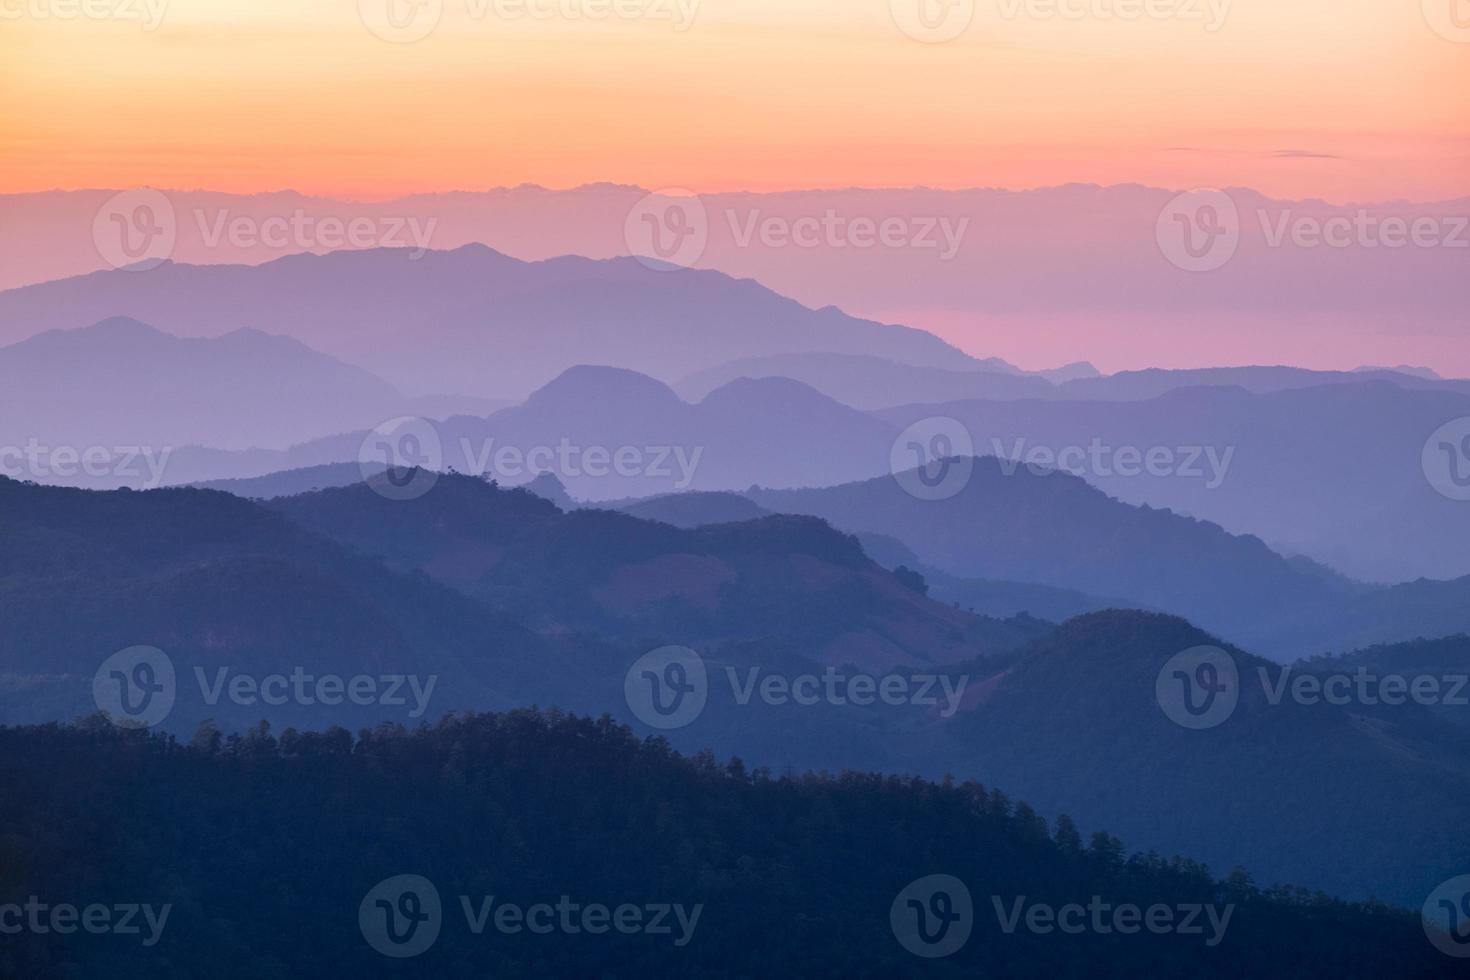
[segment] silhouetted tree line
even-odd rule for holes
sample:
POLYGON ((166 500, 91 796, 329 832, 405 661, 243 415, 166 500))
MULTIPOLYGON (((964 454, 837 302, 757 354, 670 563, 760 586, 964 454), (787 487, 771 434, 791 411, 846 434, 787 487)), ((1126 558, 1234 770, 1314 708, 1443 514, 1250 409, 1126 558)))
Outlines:
POLYGON ((1240 870, 1222 880, 1187 859, 1127 854, 1121 841, 1100 832, 1087 841, 1065 816, 1051 828, 1030 806, 973 782, 937 782, 862 773, 778 775, 706 754, 682 757, 659 738, 642 740, 611 720, 527 710, 455 717, 413 730, 388 725, 354 735, 345 730, 224 733, 206 723, 191 740, 113 728, 101 719, 0 731, 0 902, 171 903, 161 941, 146 949, 136 936, 22 933, 0 937, 0 977, 523 977, 1374 977, 1455 976, 1458 964, 1429 947, 1414 913, 1377 904, 1349 904, 1297 890, 1261 890, 1240 870), (1208 903, 1236 906, 1224 940, 1210 949, 1200 936, 1005 934, 998 925, 991 897, 1031 902, 1208 903), (678 948, 669 936, 471 933, 460 905, 461 895, 500 902, 663 903, 703 907, 691 941, 678 948), (896 942, 888 918, 893 899, 911 880, 946 873, 964 881, 975 901, 974 931, 964 949, 941 961, 916 958, 896 942), (391 960, 370 948, 358 926, 358 906, 376 883, 405 873, 433 881, 444 903, 438 942, 414 960, 391 960))

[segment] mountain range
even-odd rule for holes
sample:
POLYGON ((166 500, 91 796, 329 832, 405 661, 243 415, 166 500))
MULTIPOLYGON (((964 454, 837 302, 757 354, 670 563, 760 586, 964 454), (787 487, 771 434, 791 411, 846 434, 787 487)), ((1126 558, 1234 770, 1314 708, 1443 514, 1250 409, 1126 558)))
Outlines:
POLYGON ((596 261, 572 256, 527 263, 477 244, 450 251, 387 249, 294 255, 256 266, 163 264, 146 271, 112 270, 0 292, 0 341, 17 341, 49 329, 72 329, 115 316, 130 316, 180 336, 210 337, 249 327, 287 336, 378 375, 408 394, 522 398, 576 363, 603 363, 662 377, 679 377, 741 357, 813 350, 868 354, 917 365, 962 368, 974 363, 969 355, 923 331, 856 319, 832 307, 811 309, 753 282, 711 271, 651 268, 631 258, 596 261))
MULTIPOLYGON (((1427 364, 1447 374, 1470 375, 1460 339, 1463 222, 1470 200, 1422 203, 1388 200, 1344 204, 1274 198, 1243 188, 1223 187, 1236 213, 1237 246, 1230 262, 1204 276, 1177 268, 1160 249, 1158 221, 1185 188, 1073 184, 1017 191, 992 188, 837 189, 700 195, 703 217, 690 225, 706 237, 697 267, 753 279, 814 309, 835 304, 859 317, 920 326, 965 347, 1025 365, 1061 364, 1086 357, 1109 369, 1270 361, 1349 369, 1361 364, 1427 364), (847 234, 824 238, 817 247, 798 247, 761 229, 827 222, 899 221, 905 232, 899 247, 861 247, 847 234), (1387 247, 1379 230, 1392 221, 1432 223, 1444 247, 1387 247), (1343 221, 1373 230, 1341 247, 1301 245, 1296 229, 1343 221)), ((283 193, 248 195, 168 191, 178 239, 172 257, 181 263, 264 264, 291 252, 323 250, 315 238, 272 247, 258 240, 238 245, 213 233, 223 219, 258 228, 269 219, 368 220, 381 244, 415 244, 387 232, 412 220, 434 250, 481 243, 532 262, 575 253, 602 260, 630 254, 626 225, 656 188, 598 184, 563 190, 526 186, 360 202, 283 193)), ((0 195, 0 289, 71 277, 103 268, 90 229, 114 191, 0 195)), ((66 327, 125 312, 170 330, 173 322, 117 307, 66 327)), ((241 323, 232 319, 215 332, 242 326, 289 333, 271 322, 241 323)), ((651 365, 606 358, 590 350, 584 358, 650 371, 651 365)), ((674 374, 651 372, 672 382, 709 364, 674 374)), ((378 372, 411 392, 414 388, 388 372, 378 372)), ((871 348, 852 352, 890 356, 892 351, 871 348)), ((301 336, 324 352, 344 353, 301 336)), ((490 391, 515 398, 525 391, 490 391)), ((551 371, 527 381, 544 383, 551 371)), ((827 348, 799 345, 792 352, 827 348)))
MULTIPOLYGON (((1022 612, 1054 621, 1110 607, 1156 610, 1184 616, 1265 656, 1285 660, 1424 636, 1446 636, 1470 629, 1470 577, 1376 585, 1355 581, 1309 560, 1284 556, 1256 537, 1231 533, 1218 525, 1164 509, 1117 500, 1073 474, 1017 466, 993 456, 971 460, 968 482, 948 500, 924 500, 910 495, 891 474, 827 487, 681 493, 600 502, 628 514, 691 528, 783 513, 813 515, 854 536, 887 568, 906 565, 925 574, 937 599, 1002 619, 1022 612)), ((340 465, 208 485, 246 496, 265 498, 361 482, 363 473, 356 464, 340 465)), ((578 498, 576 490, 599 480, 565 481, 549 476, 551 491, 541 490, 563 507, 600 505, 578 498)))
POLYGON ((293 339, 244 328, 213 338, 180 338, 129 318, 115 317, 73 330, 50 330, 0 349, 0 445, 23 446, 34 440, 46 446, 172 448, 203 444, 223 450, 282 449, 336 431, 358 430, 398 416, 494 411, 496 403, 465 398, 407 398, 376 376, 319 353, 293 339))
MULTIPOLYGON (((372 428, 405 415, 438 420, 444 466, 484 473, 505 446, 521 453, 561 446, 634 451, 643 462, 597 475, 559 460, 560 476, 574 498, 601 501, 679 491, 828 486, 888 472, 888 452, 900 431, 915 422, 944 417, 960 422, 974 453, 1066 467, 1120 500, 1173 510, 1261 538, 1284 555, 1302 554, 1357 579, 1383 583, 1470 575, 1463 503, 1436 490, 1423 455, 1426 441, 1443 426, 1470 416, 1470 383, 1395 371, 1319 372, 1274 367, 1139 372, 1054 382, 966 358, 919 332, 867 325, 915 351, 938 348, 962 366, 924 366, 829 350, 736 359, 683 378, 675 392, 647 375, 624 369, 572 366, 516 404, 453 396, 406 398, 381 379, 286 338, 242 329, 215 339, 176 337, 122 317, 80 329, 47 332, 0 350, 1 447, 49 446, 91 451, 137 446, 169 454, 162 480, 173 484, 244 478, 357 459, 372 428), (1119 468, 1114 453, 1163 454, 1173 466, 1119 468)), ((13 476, 90 486, 144 485, 148 475, 27 464, 4 469, 13 476)), ((271 267, 174 269, 179 276, 279 276, 271 267)), ((449 266, 512 262, 480 250, 423 257, 449 266)), ((390 262, 388 252, 300 258, 287 264, 390 262)), ((502 482, 523 483, 540 470, 524 465, 496 468, 502 482)), ((787 304, 753 285, 725 282, 769 303, 787 304)), ((455 359, 461 372, 488 358, 483 350, 455 359)), ((649 280, 648 295, 662 295, 671 278, 649 280)), ((627 272, 602 268, 615 281, 627 272)))
POLYGON ((524 489, 506 490, 467 476, 444 476, 424 496, 400 501, 378 492, 378 481, 273 500, 267 505, 303 527, 381 560, 400 572, 418 571, 476 598, 500 614, 543 631, 573 631, 656 646, 663 642, 705 647, 774 637, 823 665, 852 664, 873 671, 939 665, 1010 651, 1045 629, 1037 620, 993 621, 930 600, 866 557, 858 541, 813 518, 773 515, 688 530, 615 512, 587 509, 568 512, 524 489))
POLYGON ((1257 395, 1336 384, 1358 385, 1379 381, 1414 390, 1451 391, 1470 396, 1470 382, 1440 378, 1410 369, 1365 368, 1352 371, 1322 371, 1272 366, 1197 369, 1124 371, 1105 376, 1094 371, 1061 369, 1032 373, 986 365, 983 369, 960 370, 909 365, 869 356, 815 352, 742 359, 689 375, 673 384, 681 396, 695 402, 716 388, 739 378, 785 377, 802 382, 847 405, 871 411, 918 404, 941 404, 958 401, 1137 401, 1154 399, 1181 389, 1207 387, 1235 387, 1257 395))
POLYGON ((1430 708, 1295 703, 1267 697, 1283 668, 1226 644, 1241 677, 1239 705, 1218 727, 1192 731, 1171 723, 1156 699, 1156 680, 1176 653, 1220 640, 1177 618, 1130 611, 1097 612, 1054 628, 1035 619, 987 620, 924 598, 923 580, 876 567, 852 539, 817 521, 775 515, 688 531, 601 510, 566 513, 528 491, 499 489, 464 477, 444 477, 416 501, 388 501, 369 484, 278 499, 268 506, 210 490, 84 491, 0 481, 0 576, 7 600, 0 608, 0 708, 11 722, 63 720, 90 711, 93 673, 113 652, 145 643, 165 652, 175 666, 179 694, 165 727, 187 734, 208 718, 230 731, 257 725, 416 723, 448 712, 509 704, 541 704, 622 718, 649 732, 624 700, 624 675, 650 647, 687 643, 709 664, 708 706, 687 727, 660 733, 675 747, 735 751, 752 766, 872 770, 981 779, 1032 800, 1042 815, 1071 814, 1083 829, 1113 828, 1137 847, 1188 851, 1215 866, 1242 863, 1265 882, 1296 881, 1349 896, 1410 902, 1465 863, 1466 728, 1430 708), (434 676, 437 692, 415 718, 386 704, 348 708, 205 700, 195 675, 286 673, 434 676), (820 702, 811 706, 739 699, 740 679, 753 672, 789 677, 827 672, 943 676, 953 683, 953 709, 820 702))
MULTIPOLYGON (((1072 450, 1072 470, 1107 493, 1127 502, 1167 508, 1217 523, 1234 532, 1258 535, 1284 554, 1306 554, 1353 577, 1380 582, 1470 575, 1470 521, 1466 502, 1448 498, 1433 485, 1423 459, 1426 443, 1443 425, 1470 416, 1470 394, 1444 381, 1427 386, 1348 374, 1353 379, 1251 392, 1243 384, 1178 388, 1138 400, 1041 401, 1036 399, 915 404, 875 413, 900 428, 935 416, 961 422, 978 453, 1020 460, 1055 459, 1072 450), (1119 466, 1125 450, 1138 454, 1164 453, 1165 466, 1119 466)), ((1245 372, 1227 372, 1241 382, 1245 372)))

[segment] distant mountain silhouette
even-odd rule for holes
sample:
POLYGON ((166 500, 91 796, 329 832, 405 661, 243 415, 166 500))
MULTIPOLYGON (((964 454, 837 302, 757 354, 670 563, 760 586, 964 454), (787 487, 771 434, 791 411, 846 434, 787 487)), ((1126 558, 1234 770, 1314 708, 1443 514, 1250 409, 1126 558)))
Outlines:
POLYGON ((1155 398, 1183 388, 1224 386, 1242 388, 1254 394, 1263 394, 1328 385, 1358 385, 1374 381, 1388 382, 1408 389, 1448 390, 1470 395, 1470 381, 1448 380, 1413 370, 1362 368, 1352 371, 1324 371, 1282 366, 1251 366, 1189 369, 1151 369, 1119 372, 1111 375, 1070 380, 1057 386, 1055 397, 1078 400, 1138 400, 1155 398))
POLYGON ((524 489, 531 493, 548 501, 563 511, 569 511, 577 508, 577 503, 573 500, 560 480, 552 472, 543 472, 528 483, 524 484, 524 489))
MULTIPOLYGON (((802 384, 783 378, 734 381, 694 405, 682 401, 664 384, 637 372, 601 366, 578 366, 567 370, 520 405, 483 418, 462 415, 435 423, 444 468, 491 477, 511 486, 527 483, 541 472, 553 472, 573 498, 583 501, 615 501, 687 490, 742 490, 754 483, 780 487, 823 485, 885 472, 897 427, 878 417, 849 408, 802 384)), ((302 444, 284 452, 230 454, 208 449, 176 452, 169 469, 172 482, 191 483, 259 477, 280 471, 356 460, 368 432, 354 432, 302 444)))
POLYGON ((1235 637, 1243 624, 1272 610, 1295 610, 1329 601, 1336 593, 1326 582, 1300 573, 1256 538, 1229 535, 1219 527, 1165 511, 1123 504, 1068 473, 1034 473, 1022 466, 1009 473, 997 458, 975 458, 969 481, 952 498, 929 501, 910 496, 890 475, 824 489, 749 491, 750 499, 772 511, 820 516, 845 531, 887 533, 906 543, 927 564, 958 577, 1033 583, 1099 595, 1120 595, 1141 607, 1174 612, 1235 637))
POLYGON ((1420 637, 1439 638, 1470 632, 1470 576, 1447 581, 1421 580, 1375 589, 1352 596, 1330 615, 1317 620, 1309 618, 1295 625, 1296 645, 1316 654, 1347 651, 1376 644, 1395 643, 1420 637))
POLYGON ((738 378, 786 377, 801 381, 850 406, 871 410, 969 400, 1002 401, 1035 400, 1086 401, 1133 401, 1154 399, 1182 389, 1202 387, 1238 387, 1259 395, 1331 384, 1355 385, 1381 381, 1412 389, 1455 391, 1470 396, 1470 381, 1448 381, 1422 371, 1362 368, 1352 372, 1316 371, 1290 367, 1253 367, 1127 371, 1103 377, 1089 364, 1072 365, 1052 371, 1024 372, 994 358, 963 370, 899 364, 872 356, 814 352, 742 359, 701 371, 677 382, 675 387, 684 398, 697 401, 711 390, 738 378))
POLYGON ((529 264, 477 244, 412 258, 412 249, 388 249, 286 257, 257 267, 166 264, 142 274, 113 270, 0 293, 0 339, 17 340, 46 329, 78 327, 112 315, 129 315, 182 335, 207 336, 258 324, 378 373, 411 395, 463 393, 481 397, 522 397, 576 363, 596 362, 620 366, 671 379, 741 357, 816 350, 868 354, 907 363, 963 368, 973 359, 924 331, 851 318, 835 308, 810 309, 752 282, 709 271, 655 271, 630 258, 596 261, 571 256, 529 264))
MULTIPOLYGON (((1461 503, 1439 495, 1426 477, 1421 457, 1425 440, 1444 423, 1470 415, 1470 396, 1463 382, 1435 382, 1403 375, 1330 375, 1284 368, 1147 373, 1147 385, 1114 392, 1119 398, 1074 400, 1078 387, 995 373, 938 371, 843 355, 797 355, 780 360, 788 367, 810 364, 827 393, 783 377, 737 378, 691 405, 655 379, 622 368, 570 367, 520 406, 491 413, 458 415, 436 423, 446 468, 493 475, 508 485, 528 482, 542 469, 554 469, 573 500, 608 501, 685 491, 828 486, 885 474, 893 439, 914 421, 943 415, 963 422, 979 455, 1018 456, 1098 445, 1108 450, 1166 451, 1174 464, 1161 473, 1117 471, 1110 455, 1100 467, 1084 461, 1081 473, 1087 481, 1126 502, 1166 508, 1220 524, 1232 533, 1258 535, 1282 555, 1302 554, 1352 577, 1377 583, 1470 575, 1470 531, 1461 503), (921 378, 989 379, 1044 386, 1053 397, 922 402, 864 413, 840 402, 886 402, 885 391, 926 393, 881 380, 911 373, 921 378), (1177 382, 1233 380, 1251 383, 1262 391, 1255 395, 1237 385, 1170 388, 1177 382), (606 455, 600 471, 582 464, 588 450, 606 455), (856 365, 858 383, 840 383, 846 367, 856 365), (621 449, 631 453, 626 470, 610 458, 621 449), (523 458, 539 448, 539 463, 523 458)), ((111 374, 97 384, 124 407, 114 410, 90 394, 71 399, 66 380, 41 391, 23 378, 9 399, 33 396, 10 413, 16 446, 55 416, 74 432, 64 445, 112 445, 114 440, 83 436, 87 430, 118 436, 116 445, 174 445, 164 476, 169 484, 211 483, 359 459, 369 426, 399 414, 390 402, 380 410, 356 408, 365 398, 322 398, 313 389, 317 382, 286 370, 282 390, 204 371, 171 370, 148 399, 137 399, 111 374), (164 439, 155 432, 191 436, 217 425, 227 432, 264 428, 233 408, 195 408, 243 403, 298 430, 341 432, 284 449, 231 452, 164 439)), ((140 329, 119 333, 141 347, 136 333, 166 347, 207 350, 226 341, 181 341, 140 329)), ((247 347, 295 349, 292 342, 245 333, 235 341, 247 347)), ((85 338, 56 333, 27 343, 82 343, 85 338)), ((358 372, 302 350, 352 378, 358 372)), ((127 483, 109 472, 95 487, 127 483)), ((133 486, 146 485, 147 471, 137 467, 133 486)), ((1096 382, 1130 384, 1130 375, 1096 382)))
POLYGON ((226 479, 192 484, 197 488, 221 491, 245 498, 263 500, 358 483, 387 469, 387 465, 363 465, 355 463, 334 463, 281 471, 254 478, 226 479))
POLYGON ((1465 728, 1470 728, 1470 713, 1462 698, 1454 694, 1455 687, 1461 687, 1460 694, 1470 696, 1470 685, 1460 679, 1470 677, 1470 634, 1459 633, 1435 639, 1418 639, 1395 643, 1377 644, 1358 649, 1306 659, 1297 664, 1300 670, 1329 675, 1345 673, 1355 676, 1364 670, 1379 678, 1402 677, 1411 685, 1418 678, 1436 678, 1442 697, 1430 706, 1442 721, 1465 728))
POLYGON ((1371 373, 1391 372, 1419 377, 1428 380, 1441 380, 1443 376, 1432 369, 1425 367, 1419 367, 1407 365, 1401 365, 1393 367, 1365 366, 1354 369, 1358 372, 1371 373))
POLYGON ((617 507, 622 512, 640 519, 657 521, 682 528, 690 528, 752 520, 767 516, 771 513, 740 494, 725 492, 694 492, 690 493, 663 495, 617 507))
POLYGON ((1021 372, 1042 377, 1051 382, 1058 385, 1075 380, 1102 376, 1101 373, 1095 365, 1087 361, 1077 361, 1068 363, 1056 368, 1021 372))
MULTIPOLYGON (((925 564, 911 549, 890 535, 869 532, 856 534, 866 553, 883 567, 893 569, 901 566, 921 571, 928 582, 930 597, 981 615, 1002 619, 1024 614, 1056 622, 1104 609, 1129 608, 1139 605, 1128 600, 1095 598, 1073 590, 1024 583, 962 578, 944 573, 925 564)), ((723 492, 693 492, 664 495, 617 506, 618 510, 629 515, 688 528, 756 519, 771 513, 742 494, 723 492)))
MULTIPOLYGON (((1217 523, 1234 532, 1258 535, 1284 554, 1303 553, 1355 578, 1388 582, 1426 577, 1451 578, 1470 574, 1470 527, 1465 503, 1440 496, 1426 476, 1421 453, 1428 438, 1445 423, 1470 415, 1470 392, 1399 376, 1391 383, 1352 373, 1337 382, 1251 394, 1237 386, 1186 388, 1138 401, 975 401, 912 405, 876 413, 899 428, 935 415, 955 418, 966 426, 979 454, 1027 457, 1038 449, 1058 454, 1068 447, 1167 451, 1174 464, 1152 474, 1144 467, 1122 472, 1111 454, 1097 465, 1082 459, 1083 477, 1109 494, 1132 503, 1164 507, 1217 523), (1215 464, 1200 449, 1215 453, 1215 464)), ((1297 371, 1276 372, 1291 385, 1297 371)))
MULTIPOLYGON (((858 316, 918 326, 1024 365, 1106 357, 1109 365, 1224 363, 1239 357, 1244 337, 1256 359, 1288 363, 1304 355, 1325 365, 1428 363, 1448 374, 1470 375, 1470 359, 1451 342, 1462 320, 1463 248, 1300 248, 1270 240, 1278 228, 1302 222, 1432 219, 1448 230, 1470 205, 1466 199, 1429 203, 1382 201, 1336 205, 1317 200, 1274 199, 1245 188, 1226 188, 1240 215, 1240 244, 1231 262, 1205 276, 1184 273, 1160 255, 1157 220, 1183 188, 1071 184, 1018 191, 990 188, 834 189, 701 195, 710 236, 699 266, 754 280, 815 310, 834 304, 858 316), (841 219, 905 217, 920 247, 872 248, 775 246, 750 233, 755 222, 821 219, 829 213, 841 219), (959 242, 952 251, 934 225, 943 220, 959 242)), ((234 195, 203 192, 169 192, 179 219, 176 261, 204 263, 258 263, 280 259, 283 249, 209 241, 206 231, 221 215, 257 222, 302 212, 309 216, 434 221, 431 247, 442 249, 480 242, 530 261, 577 254, 599 259, 628 255, 625 220, 651 190, 630 185, 599 184, 562 190, 523 186, 363 203, 293 194, 234 195)), ((103 267, 89 228, 113 191, 0 195, 0 288, 74 276, 103 267)), ((585 349, 578 358, 623 364, 675 381, 705 366, 775 350, 734 352, 675 372, 585 349)), ((433 321, 435 298, 400 317, 416 328, 433 321)), ((114 306, 98 311, 83 323, 124 312, 172 330, 180 325, 114 306)), ((408 390, 415 388, 377 363, 361 362, 408 390)), ((855 351, 913 363, 928 363, 875 348, 855 351)), ((265 318, 254 325, 295 334, 281 323, 265 318)), ((345 351, 298 334, 319 349, 342 356, 345 351)), ((792 344, 788 351, 831 350, 829 345, 792 344)), ((556 373, 554 367, 526 380, 533 387, 556 373)), ((710 307, 693 315, 697 324, 720 314, 710 307)))
POLYGON ((0 350, 0 444, 23 446, 31 438, 52 445, 90 447, 211 445, 222 449, 279 448, 334 432, 369 426, 417 407, 384 381, 308 348, 296 340, 244 328, 214 339, 182 339, 120 316, 81 329, 46 332, 0 350))
MULTIPOLYGON (((1430 640, 1421 639, 1391 644, 1381 644, 1305 660, 1300 665, 1303 669, 1324 670, 1364 666, 1383 671, 1422 673, 1462 671, 1470 670, 1470 635, 1463 633, 1430 640)), ((1461 713, 1467 715, 1463 720, 1470 724, 1470 713, 1461 713)))
MULTIPOLYGON (((1140 607, 1140 603, 1128 599, 1092 597, 1078 591, 1035 584, 961 578, 926 565, 912 550, 892 536, 868 532, 856 535, 866 553, 887 570, 905 566, 921 571, 930 583, 930 597, 980 615, 1004 620, 1024 613, 1044 620, 1059 621, 1103 609, 1140 607)), ((739 492, 696 491, 607 503, 607 508, 647 521, 655 521, 685 529, 750 521, 772 514, 739 492)), ((343 463, 292 470, 251 479, 213 481, 199 486, 257 499, 291 496, 317 490, 350 486, 364 481, 359 465, 343 463)), ((572 499, 559 479, 547 472, 523 487, 566 511, 595 506, 572 499)))
POLYGON ((1060 622, 1087 614, 1106 610, 1139 609, 1144 605, 1136 600, 1093 596, 1076 590, 1031 583, 959 577, 935 570, 919 561, 909 565, 920 571, 929 583, 931 597, 986 616, 1006 618, 1023 613, 1054 622, 1060 622))
POLYGON ((921 597, 866 557, 857 541, 812 518, 779 515, 688 530, 609 511, 579 510, 565 514, 550 502, 523 490, 504 490, 470 477, 444 476, 424 496, 408 501, 389 500, 365 484, 274 500, 268 505, 305 527, 383 560, 400 571, 421 571, 483 601, 498 612, 544 631, 580 630, 604 636, 688 645, 774 639, 821 663, 884 670, 901 665, 939 665, 1009 650, 1038 632, 1031 624, 986 620, 921 597))
POLYGON ((745 359, 719 365, 683 379, 675 385, 681 396, 696 402, 717 388, 741 378, 783 377, 797 380, 846 405, 867 410, 917 403, 959 399, 1049 397, 1055 386, 1045 378, 996 369, 993 365, 986 369, 959 370, 899 364, 876 357, 855 354, 803 353, 745 359))
MULTIPOLYGON (((766 514, 808 514, 858 537, 884 568, 905 564, 929 576, 932 598, 984 615, 1005 618, 1022 612, 1055 621, 1108 608, 1148 609, 1183 615, 1257 653, 1284 660, 1423 636, 1443 636, 1470 630, 1470 579, 1426 580, 1385 587, 1352 581, 1301 557, 1286 559, 1253 536, 1228 533, 1217 525, 1161 509, 1124 504, 1066 473, 1033 473, 1025 466, 1010 471, 994 458, 980 458, 966 488, 951 500, 925 501, 908 496, 889 475, 828 488, 658 495, 647 499, 610 501, 610 506, 634 516, 690 528, 750 519, 766 514)), ((247 496, 266 497, 362 482, 357 464, 344 465, 212 486, 247 496)), ((556 499, 559 506, 594 506, 568 496, 556 499)))
MULTIPOLYGON (((973 606, 966 597, 985 590, 963 580, 986 579, 1041 585, 1086 595, 1068 597, 1051 594, 1033 611, 1090 612, 1101 603, 1180 614, 1260 655, 1285 660, 1371 644, 1470 631, 1470 578, 1407 583, 1390 588, 1369 586, 1337 576, 1309 562, 1285 559, 1254 536, 1230 534, 1219 526, 1162 509, 1124 504, 1070 474, 1015 468, 989 457, 976 459, 970 480, 956 496, 933 502, 912 497, 890 476, 823 489, 749 490, 746 496, 773 512, 817 515, 846 532, 890 534, 912 550, 921 563, 949 576, 939 580, 935 596, 973 606)), ((983 610, 1002 613, 1006 607, 981 604, 983 610)))

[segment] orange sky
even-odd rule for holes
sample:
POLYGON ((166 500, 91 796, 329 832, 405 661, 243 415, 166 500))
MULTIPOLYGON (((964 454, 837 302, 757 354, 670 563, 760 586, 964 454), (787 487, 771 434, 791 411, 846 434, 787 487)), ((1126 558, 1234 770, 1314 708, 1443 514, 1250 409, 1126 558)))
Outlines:
POLYGON ((0 0, 0 191, 144 185, 246 192, 280 189, 363 198, 534 182, 555 188, 596 181, 710 190, 835 186, 1030 187, 1076 181, 1252 186, 1272 195, 1334 200, 1441 199, 1470 195, 1470 29, 1457 42, 1450 1, 1314 0, 981 0, 970 26, 947 44, 921 43, 896 25, 917 0, 874 0, 418 0, 438 27, 413 43, 392 43, 375 35, 389 0, 0 0), (669 17, 590 19, 581 2, 669 17), (1165 16, 1121 19, 1127 4, 1157 4, 1165 16), (112 17, 64 16, 84 3, 112 17), (1077 16, 1045 16, 1058 2, 1077 16), (549 17, 517 15, 528 3, 549 17))

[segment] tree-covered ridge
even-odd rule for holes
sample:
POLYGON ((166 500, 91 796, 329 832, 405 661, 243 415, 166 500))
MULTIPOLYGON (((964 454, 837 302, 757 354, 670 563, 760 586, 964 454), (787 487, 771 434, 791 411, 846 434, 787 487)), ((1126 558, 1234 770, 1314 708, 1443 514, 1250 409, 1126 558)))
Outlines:
POLYGON ((1257 658, 1174 617, 1134 612, 1107 612, 1072 619, 1019 655, 976 710, 961 712, 931 745, 947 770, 975 775, 1031 801, 1042 813, 1072 813, 1084 823, 1212 863, 1243 864, 1266 881, 1303 881, 1338 895, 1416 904, 1437 882, 1470 866, 1470 845, 1463 830, 1470 816, 1470 742, 1464 725, 1447 722, 1468 709, 1373 705, 1351 698, 1347 704, 1300 701, 1291 694, 1292 679, 1305 672, 1257 658), (1161 711, 1155 684, 1173 656, 1198 647, 1220 648, 1232 661, 1240 700, 1215 727, 1188 731, 1161 711))
POLYGON ((829 663, 942 664, 1014 649, 1048 628, 1026 616, 1000 622, 927 599, 868 558, 858 540, 817 518, 779 514, 694 528, 682 528, 617 512, 589 509, 566 511, 523 489, 508 490, 481 479, 445 474, 423 496, 401 502, 376 492, 373 481, 270 501, 267 506, 313 532, 373 556, 402 571, 419 571, 479 599, 496 611, 546 631, 576 629, 615 639, 661 638, 688 645, 779 638, 829 663))
POLYGON ((0 975, 22 977, 317 977, 321 976, 852 977, 941 976, 1070 977, 1424 977, 1456 975, 1457 963, 1430 948, 1413 913, 1374 904, 1348 904, 1296 890, 1259 890, 1239 871, 1222 881, 1190 861, 1124 853, 1122 842, 1099 832, 1085 845, 1070 821, 1058 818, 1054 831, 1028 806, 973 782, 934 782, 869 774, 778 776, 704 754, 683 758, 658 739, 641 740, 611 720, 520 711, 448 718, 432 728, 270 733, 266 727, 229 737, 205 727, 187 745, 168 736, 119 731, 101 723, 0 729, 0 818, 5 825, 0 901, 171 903, 167 929, 151 948, 130 937, 20 933, 0 944, 0 975), (686 945, 652 934, 472 934, 460 909, 460 895, 503 902, 676 903, 702 911, 686 945), (1008 906, 1023 895, 1028 902, 1231 906, 1230 927, 1213 947, 1198 935, 1004 933, 992 908, 992 896, 1008 906), (888 917, 895 896, 914 879, 941 872, 962 880, 974 897, 974 932, 962 949, 944 960, 919 960, 897 942, 888 917), (398 874, 424 875, 444 898, 443 927, 434 945, 414 960, 389 960, 370 948, 358 924, 359 905, 378 881, 398 874))
MULTIPOLYGON (((420 575, 402 575, 251 502, 219 492, 193 489, 97 492, 41 486, 0 478, 0 705, 8 722, 68 719, 90 710, 92 676, 107 655, 138 644, 158 647, 174 659, 182 677, 192 679, 194 668, 289 672, 297 664, 314 673, 438 673, 447 679, 436 709, 502 707, 528 703, 527 689, 576 707, 574 668, 599 654, 590 644, 557 643, 490 612, 482 605, 420 575)), ((281 712, 271 717, 301 724, 327 724, 323 716, 281 712)), ((201 705, 181 698, 180 718, 201 705)), ((377 717, 352 719, 356 725, 381 720, 377 717)))

